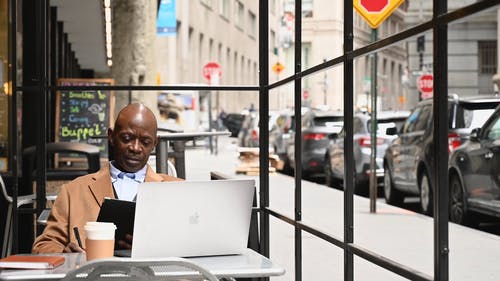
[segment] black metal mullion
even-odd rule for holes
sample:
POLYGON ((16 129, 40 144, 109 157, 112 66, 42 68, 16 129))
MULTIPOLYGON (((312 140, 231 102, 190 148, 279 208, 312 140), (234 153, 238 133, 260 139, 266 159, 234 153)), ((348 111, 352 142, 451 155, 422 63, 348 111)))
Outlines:
MULTIPOLYGON (((344 0, 344 126, 345 130, 344 145, 344 176, 344 242, 347 245, 354 243, 354 227, 353 223, 354 217, 353 196, 354 180, 353 129, 353 107, 354 103, 353 98, 354 94, 353 83, 353 58, 347 58, 347 54, 353 51, 353 10, 352 1, 344 0)), ((346 246, 344 249, 344 280, 349 281, 354 280, 354 260, 352 251, 346 246)))
MULTIPOLYGON (((433 68, 435 84, 433 99, 433 113, 434 119, 433 132, 434 152, 433 164, 432 186, 431 194, 434 194, 433 198, 434 222, 434 280, 446 281, 449 280, 449 258, 448 199, 449 199, 447 170, 448 166, 448 92, 448 60, 447 23, 436 23, 433 27, 433 68)), ((447 13, 447 0, 433 0, 433 19, 447 13)))
MULTIPOLYGON (((18 168, 18 161, 20 154, 18 150, 18 140, 19 142, 18 134, 17 113, 18 93, 16 88, 17 84, 17 54, 16 49, 17 36, 16 32, 17 28, 17 0, 11 0, 8 4, 8 17, 9 21, 8 26, 8 42, 9 46, 8 50, 9 56, 9 64, 11 67, 8 72, 8 79, 12 81, 12 85, 9 91, 12 91, 9 106, 9 124, 10 152, 11 157, 10 166, 13 178, 12 183, 12 196, 13 200, 12 205, 12 223, 11 227, 13 232, 12 251, 13 253, 17 253, 17 241, 18 217, 17 207, 19 185, 18 180, 19 173, 18 168)), ((8 219, 6 218, 6 224, 8 219)))
MULTIPOLYGON (((48 81, 48 85, 49 87, 56 84, 57 78, 57 66, 58 30, 59 26, 57 20, 57 7, 50 7, 50 29, 49 36, 50 40, 49 59, 50 60, 48 64, 49 66, 50 79, 48 81)), ((55 133, 55 106, 52 105, 55 104, 56 96, 56 90, 50 90, 49 105, 48 103, 49 123, 48 129, 49 140, 52 141, 54 137, 55 133)))
MULTIPOLYGON (((267 87, 269 83, 269 62, 268 45, 269 47, 268 32, 269 21, 268 12, 269 9, 267 0, 259 0, 259 99, 260 129, 261 135, 259 136, 260 150, 259 164, 260 196, 260 209, 269 207, 269 147, 268 149, 269 137, 268 123, 263 120, 268 120, 269 102, 269 90, 267 87)), ((261 247, 260 252, 269 258, 269 214, 260 211, 260 229, 261 247)))
POLYGON ((47 111, 46 113, 47 104, 47 46, 46 42, 47 38, 47 18, 48 0, 35 1, 35 6, 37 17, 37 26, 36 43, 37 53, 36 68, 38 88, 39 102, 40 100, 39 109, 40 115, 38 120, 37 133, 38 138, 36 143, 37 147, 36 154, 37 159, 36 180, 36 212, 38 216, 41 213, 45 207, 46 203, 46 162, 46 146, 47 134, 46 130, 47 122, 47 111))
MULTIPOLYGON (((295 193, 294 197, 295 213, 295 221, 298 222, 302 221, 302 187, 301 183, 302 175, 302 146, 301 142, 302 136, 301 126, 296 124, 296 133, 295 137, 296 143, 295 148, 295 193), (300 142, 296 142, 298 138, 300 142)), ((295 1, 295 28, 294 69, 294 73, 300 73, 302 70, 301 59, 302 61, 302 1, 295 1)), ((302 280, 302 232, 299 227, 295 226, 295 280, 298 281, 302 280)), ((301 121, 301 117, 302 99, 302 79, 299 77, 295 77, 294 86, 295 108, 295 112, 296 120, 301 121)))
MULTIPOLYGON (((157 91, 166 90, 164 91, 173 90, 203 90, 210 91, 208 90, 231 91, 259 91, 261 87, 257 86, 212 86, 176 85, 154 86, 141 85, 137 86, 115 85, 76 86, 56 86, 52 85, 47 87, 48 90, 71 91, 78 91, 85 90, 89 91, 104 90, 108 90, 125 91, 129 90, 138 91, 157 91)), ((18 90, 23 91, 29 91, 38 90, 38 86, 23 86, 18 88, 18 90)))

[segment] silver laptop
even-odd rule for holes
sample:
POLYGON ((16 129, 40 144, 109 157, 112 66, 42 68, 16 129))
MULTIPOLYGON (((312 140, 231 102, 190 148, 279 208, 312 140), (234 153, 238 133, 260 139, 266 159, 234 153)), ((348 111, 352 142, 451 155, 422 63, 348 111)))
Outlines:
POLYGON ((131 258, 152 258, 176 256, 183 257, 240 254, 247 248, 249 229, 255 185, 255 180, 230 179, 232 180, 190 181, 143 183, 139 185, 136 203, 132 249, 131 258))

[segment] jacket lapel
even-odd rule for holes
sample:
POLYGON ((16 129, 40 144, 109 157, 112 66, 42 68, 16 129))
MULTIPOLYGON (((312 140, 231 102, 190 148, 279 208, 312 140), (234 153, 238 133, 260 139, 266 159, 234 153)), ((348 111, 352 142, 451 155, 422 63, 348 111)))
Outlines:
POLYGON ((111 181, 109 162, 97 172, 93 175, 92 180, 89 185, 89 188, 95 199, 100 207, 105 197, 111 198, 115 198, 111 181))
POLYGON ((147 169, 145 178, 145 182, 158 182, 163 181, 165 180, 150 167, 152 166, 147 165, 147 169))

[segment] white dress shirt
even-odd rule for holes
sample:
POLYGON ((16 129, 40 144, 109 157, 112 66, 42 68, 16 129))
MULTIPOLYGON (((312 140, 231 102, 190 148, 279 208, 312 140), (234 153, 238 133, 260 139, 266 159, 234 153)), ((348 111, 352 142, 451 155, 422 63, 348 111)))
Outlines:
POLYGON ((113 162, 110 162, 110 168, 111 180, 113 185, 116 197, 121 200, 134 201, 136 197, 139 183, 144 182, 147 166, 145 166, 140 170, 135 173, 128 173, 121 171, 113 165, 113 162))

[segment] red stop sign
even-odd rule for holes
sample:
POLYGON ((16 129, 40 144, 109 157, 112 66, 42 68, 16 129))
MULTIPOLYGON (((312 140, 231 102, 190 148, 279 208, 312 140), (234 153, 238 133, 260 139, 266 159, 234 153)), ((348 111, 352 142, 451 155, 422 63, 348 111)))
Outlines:
POLYGON ((431 74, 424 74, 418 78, 417 82, 417 86, 418 90, 422 93, 422 96, 427 96, 432 95, 433 91, 433 75, 431 74))
POLYGON ((376 13, 380 12, 388 6, 389 2, 389 0, 360 0, 360 2, 361 6, 365 8, 368 12, 372 13, 376 13))
POLYGON ((221 68, 219 64, 215 62, 208 62, 203 68, 202 73, 203 71, 203 76, 210 82, 212 76, 218 75, 220 79, 222 72, 221 68))

